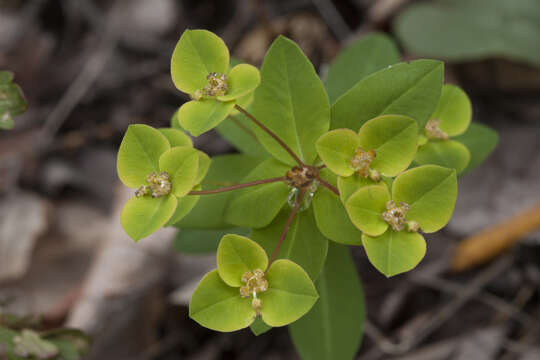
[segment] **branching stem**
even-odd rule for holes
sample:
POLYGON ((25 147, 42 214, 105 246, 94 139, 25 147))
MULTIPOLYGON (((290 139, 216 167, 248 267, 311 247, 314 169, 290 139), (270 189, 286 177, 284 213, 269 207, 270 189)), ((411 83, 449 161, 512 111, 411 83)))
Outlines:
POLYGON ((293 152, 291 148, 272 131, 259 121, 255 117, 240 106, 236 103, 235 109, 241 112, 259 127, 274 139, 275 141, 279 143, 282 148, 287 151, 292 158, 301 166, 305 166, 301 159, 293 152))
POLYGON ((190 191, 187 195, 202 195, 215 194, 230 191, 236 190, 248 187, 264 184, 282 181, 284 181, 287 179, 284 177, 277 177, 273 178, 265 179, 229 186, 210 190, 190 191))
POLYGON ((326 181, 320 178, 320 177, 317 173, 317 179, 320 183, 331 191, 336 195, 339 197, 340 195, 339 190, 335 187, 326 181))
POLYGON ((303 197, 306 191, 306 188, 302 188, 296 200, 295 204, 291 213, 287 221, 280 237, 274 249, 269 261, 268 266, 265 272, 269 269, 276 257, 283 242, 286 237, 291 224, 302 202, 303 197))

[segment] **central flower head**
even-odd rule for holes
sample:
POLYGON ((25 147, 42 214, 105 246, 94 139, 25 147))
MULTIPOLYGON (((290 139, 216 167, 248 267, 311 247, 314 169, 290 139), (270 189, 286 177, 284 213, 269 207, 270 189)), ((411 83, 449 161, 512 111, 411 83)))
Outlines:
POLYGON ((398 231, 402 231, 406 222, 405 218, 407 213, 409 209, 409 205, 403 202, 398 205, 393 201, 391 200, 387 202, 386 207, 387 211, 382 213, 382 218, 391 226, 393 230, 398 231))
POLYGON ((438 119, 431 119, 426 123, 425 128, 425 133, 427 138, 431 139, 448 140, 449 137, 447 133, 441 130, 439 126, 440 124, 440 120, 438 119))
POLYGON ((351 166, 354 170, 358 172, 359 176, 366 178, 370 177, 371 178, 376 181, 380 180, 380 176, 378 171, 370 169, 371 162, 375 159, 376 155, 375 151, 372 149, 365 151, 360 147, 356 149, 356 150, 354 155, 351 160, 351 166))
POLYGON ((296 188, 303 188, 311 185, 314 181, 316 177, 316 172, 313 168, 305 166, 301 167, 300 166, 296 166, 289 170, 286 174, 286 178, 289 185, 296 188))
POLYGON ((159 175, 154 172, 150 173, 152 174, 147 175, 146 180, 149 185, 144 185, 138 188, 138 190, 134 193, 138 197, 150 195, 154 198, 156 198, 167 195, 170 193, 172 187, 169 174, 167 172, 163 172, 159 173, 159 175))
POLYGON ((203 93, 208 96, 222 96, 226 94, 228 90, 227 78, 225 74, 213 72, 207 75, 208 85, 202 89, 203 93))
POLYGON ((241 281, 246 285, 240 287, 240 294, 243 298, 247 298, 253 295, 252 306, 258 313, 262 304, 260 299, 257 298, 257 294, 268 290, 268 282, 265 278, 263 270, 257 269, 253 270, 255 271, 248 271, 242 275, 241 281))

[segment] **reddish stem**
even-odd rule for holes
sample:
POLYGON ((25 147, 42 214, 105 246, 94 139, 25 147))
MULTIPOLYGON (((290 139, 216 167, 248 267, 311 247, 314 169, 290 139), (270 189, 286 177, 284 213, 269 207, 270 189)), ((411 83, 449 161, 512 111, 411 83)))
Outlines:
POLYGON ((187 195, 203 195, 220 193, 244 188, 258 185, 276 182, 283 181, 287 179, 284 177, 276 177, 272 178, 254 181, 246 183, 238 184, 226 187, 211 190, 191 191, 187 195))
POLYGON ((320 183, 331 191, 335 193, 339 198, 340 195, 339 190, 335 187, 329 183, 322 179, 321 179, 319 175, 317 173, 317 179, 320 183))
POLYGON ((279 143, 282 148, 287 151, 292 158, 301 166, 305 166, 305 165, 298 156, 294 153, 290 147, 286 144, 273 132, 263 124, 254 117, 254 116, 238 105, 236 103, 235 109, 241 112, 275 140, 275 141, 279 143))
POLYGON ((268 270, 274 261, 284 240, 285 239, 291 224, 299 208, 306 190, 304 187, 300 192, 292 211, 288 219, 280 237, 274 249, 272 254, 267 268, 265 272, 268 270))

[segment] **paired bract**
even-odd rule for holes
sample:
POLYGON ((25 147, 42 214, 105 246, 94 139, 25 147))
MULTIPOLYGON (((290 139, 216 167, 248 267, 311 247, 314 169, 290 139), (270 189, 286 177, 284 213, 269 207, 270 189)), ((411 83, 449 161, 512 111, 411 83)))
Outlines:
POLYGON ((218 331, 236 331, 250 326, 259 315, 265 324, 274 327, 284 326, 295 321, 308 312, 318 299, 318 295, 313 283, 305 271, 299 266, 291 261, 283 259, 274 261, 267 270, 268 258, 264 249, 258 244, 246 237, 230 234, 225 236, 221 239, 217 252, 217 269, 205 275, 194 292, 189 305, 189 316, 203 326, 218 331))
POLYGON ((199 150, 194 149, 190 138, 179 130, 173 129, 162 129, 158 130, 146 125, 130 125, 125 135, 118 151, 117 167, 119 178, 126 186, 135 189, 135 196, 126 203, 121 214, 121 223, 127 234, 134 240, 138 240, 147 236, 154 232, 164 225, 176 223, 191 210, 198 200, 198 196, 185 196, 201 182, 209 168, 210 158, 199 150))
POLYGON ((216 35, 206 30, 186 30, 177 44, 171 60, 171 73, 174 84, 181 91, 191 96, 192 100, 181 106, 177 114, 180 125, 194 136, 198 136, 212 129, 224 120, 233 111, 234 105, 238 102, 244 103, 260 83, 260 75, 258 69, 251 65, 245 64, 239 64, 230 69, 230 61, 229 50, 223 41, 216 35))

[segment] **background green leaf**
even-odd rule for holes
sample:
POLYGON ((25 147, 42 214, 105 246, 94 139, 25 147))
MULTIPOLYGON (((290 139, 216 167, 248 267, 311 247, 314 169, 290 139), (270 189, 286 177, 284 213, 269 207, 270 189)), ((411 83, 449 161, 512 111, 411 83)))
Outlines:
POLYGON ((318 294, 314 285, 306 272, 298 265, 286 259, 281 259, 273 262, 266 274, 266 278, 269 284, 269 288, 266 292, 260 293, 260 298, 262 302, 261 314, 264 322, 270 326, 277 327, 286 325, 297 320, 308 312, 312 307, 318 298, 318 294))
POLYGON ((366 35, 351 43, 341 50, 337 56, 329 66, 326 82, 330 102, 333 103, 342 95, 365 77, 392 64, 399 62, 400 56, 397 46, 391 38, 383 33, 375 32, 366 35))
POLYGON ((229 234, 236 234, 246 236, 248 236, 251 230, 246 228, 230 228, 226 229, 209 230, 205 229, 181 229, 177 234, 174 240, 173 245, 175 250, 182 253, 195 255, 212 253, 217 251, 219 242, 224 235, 229 234))
POLYGON ((382 175, 389 176, 395 176, 408 167, 414 158, 417 147, 417 140, 418 128, 414 119, 405 116, 395 115, 385 115, 369 120, 360 128, 359 135, 359 142, 361 147, 366 151, 373 149, 376 153, 375 159, 371 162, 370 167, 379 171, 382 175))
MULTIPOLYGON (((276 258, 279 259, 288 259, 301 266, 308 274, 312 279, 316 279, 324 265, 328 247, 328 240, 321 234, 316 225, 312 209, 308 208, 307 210, 298 212, 290 226, 286 237, 281 246, 276 258)), ((271 256, 285 226, 292 209, 285 207, 270 225, 264 228, 254 230, 251 235, 252 239, 260 244, 266 251, 269 256, 271 256)))
POLYGON ((129 125, 119 149, 117 157, 117 169, 120 180, 127 186, 133 188, 137 188, 146 183, 146 176, 153 172, 159 173, 159 157, 166 151, 170 149, 169 143, 166 137, 159 131, 149 126, 141 124, 129 125))
MULTIPOLYGON (((243 154, 231 154, 227 155, 213 156, 209 170, 201 185, 204 190, 210 190, 233 185, 238 183, 259 164, 260 160, 243 154)), ((232 195, 236 196, 237 191, 231 191, 217 194, 207 195, 203 195, 193 210, 180 221, 176 226, 183 228, 212 229, 221 229, 234 226, 225 220, 225 210, 229 200, 232 195)))
MULTIPOLYGON (((304 162, 310 164, 316 159, 315 141, 328 130, 330 118, 329 102, 325 89, 313 66, 297 45, 289 39, 280 36, 274 42, 266 54, 261 71, 262 82, 255 92, 254 100, 251 109, 255 117, 284 141, 296 154, 304 162)), ((290 156, 276 141, 260 129, 254 125, 253 128, 258 138, 267 151, 277 159, 287 164, 294 164, 294 160, 290 156)))
POLYGON ((499 138, 497 132, 485 125, 473 122, 465 133, 453 139, 465 145, 469 149, 471 157, 467 166, 462 173, 466 173, 472 170, 478 166, 491 154, 497 145, 499 138))
MULTIPOLYGON (((256 228, 260 228, 269 225, 286 202, 290 189, 283 181, 253 186, 241 190, 237 190, 228 205, 225 215, 226 221, 237 226, 256 228)), ((260 163, 247 177, 242 180, 242 183, 269 178, 284 176, 289 169, 287 166, 273 159, 269 159, 260 163)))
POLYGON ((303 359, 320 360, 336 359, 343 360, 354 359, 360 346, 363 333, 365 318, 365 306, 364 295, 360 279, 352 258, 347 247, 332 242, 329 246, 326 264, 316 283, 316 287, 320 297, 309 313, 289 326, 290 335, 297 350, 303 359))
POLYGON ((394 180, 392 190, 392 199, 397 203, 404 202, 408 204, 410 208, 406 215, 406 219, 418 222, 423 232, 430 233, 437 231, 447 224, 452 215, 457 196, 457 182, 455 170, 435 165, 425 165, 408 170, 400 175, 394 180))
POLYGON ((376 237, 371 237, 365 234, 362 237, 365 250, 370 261, 376 269, 386 276, 389 277, 411 270, 421 261, 425 254, 426 250, 426 244, 424 238, 419 234, 415 232, 408 232, 404 231, 396 232, 389 228, 383 235, 376 237))
POLYGON ((175 211, 177 204, 177 200, 174 194, 157 198, 148 197, 148 196, 139 198, 135 197, 131 198, 123 207, 120 218, 121 223, 124 230, 133 240, 137 241, 153 233, 166 224, 175 211))
POLYGON ((221 240, 218 246, 217 255, 217 269, 221 278, 228 286, 239 287, 243 285, 241 278, 246 272, 258 269, 265 271, 268 264, 268 258, 264 249, 254 241, 246 237, 234 234, 227 234, 221 240))
POLYGON ((178 89, 185 93, 192 94, 206 86, 207 82, 206 76, 210 73, 214 72, 226 74, 229 66, 229 52, 227 47, 223 41, 216 35, 209 31, 203 30, 188 30, 184 31, 174 50, 171 61, 171 73, 173 82, 178 89))
POLYGON ((251 127, 250 121, 242 114, 239 113, 234 115, 230 115, 228 119, 219 124, 216 128, 217 132, 238 150, 250 156, 257 158, 268 158, 269 154, 259 142, 251 127))
POLYGON ((418 60, 410 62, 397 64, 386 68, 364 78, 334 103, 331 109, 332 115, 331 129, 342 128, 349 128, 356 131, 368 120, 381 115, 392 114, 409 116, 418 122, 419 128, 423 128, 429 117, 435 109, 440 96, 444 74, 442 62, 431 60, 418 60))
POLYGON ((267 332, 272 329, 272 327, 264 323, 264 321, 260 318, 262 317, 257 317, 254 322, 250 325, 250 328, 252 332, 255 336, 258 336, 267 332))
POLYGON ((412 4, 395 19, 394 27, 398 36, 408 51, 418 55, 442 58, 455 61, 475 60, 490 57, 500 57, 528 63, 533 65, 540 66, 540 48, 538 44, 538 35, 540 31, 540 3, 535 0, 515 0, 511 1, 503 0, 443 0, 439 1, 416 3, 412 4))
MULTIPOLYGON (((342 244, 355 245, 361 245, 361 233, 351 222, 343 204, 338 196, 320 184, 318 190, 314 193, 313 206, 316 223, 318 228, 324 236, 331 240, 342 244)), ((326 169, 323 169, 320 174, 322 178, 334 186, 336 186, 336 177, 326 169)))
POLYGON ((466 146, 457 141, 449 140, 444 141, 428 141, 425 145, 419 146, 416 154, 415 161, 416 162, 421 165, 432 164, 455 169, 459 175, 468 165, 470 158, 470 153, 466 146))
POLYGON ((255 311, 251 305, 251 299, 241 297, 238 288, 227 286, 219 276, 217 270, 215 270, 205 275, 194 292, 191 298, 189 308, 189 316, 198 323, 203 326, 216 331, 227 332, 239 330, 247 327, 252 323, 255 318, 255 311))
MULTIPOLYGON (((171 217, 164 226, 171 226, 178 222, 188 214, 195 206, 199 200, 200 196, 194 195, 189 195, 177 199, 177 206, 175 211, 171 217)), ((196 186, 193 190, 199 190, 201 186, 196 186)))

